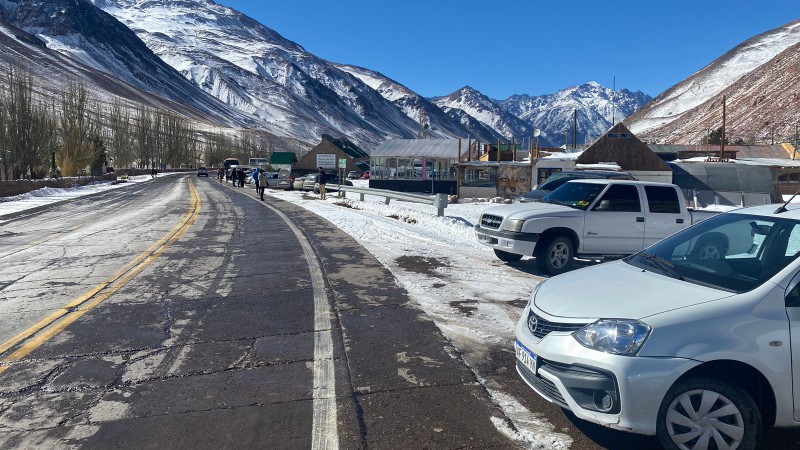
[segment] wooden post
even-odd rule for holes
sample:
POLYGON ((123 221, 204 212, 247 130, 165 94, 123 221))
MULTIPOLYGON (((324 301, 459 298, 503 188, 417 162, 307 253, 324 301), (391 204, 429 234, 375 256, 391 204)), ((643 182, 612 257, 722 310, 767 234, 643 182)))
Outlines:
POLYGON ((723 102, 722 127, 720 145, 720 161, 724 160, 724 152, 726 133, 726 97, 727 96, 723 95, 723 102))
POLYGON ((496 161, 499 163, 501 159, 500 160, 500 155, 501 141, 502 140, 498 139, 497 148, 497 156, 496 161))
POLYGON ((516 146, 515 139, 516 138, 512 137, 512 148, 513 154, 512 161, 515 162, 516 160, 516 146))
POLYGON ((458 196, 459 195, 460 185, 461 164, 460 164, 462 156, 461 149, 462 151, 462 142, 460 137, 458 140, 458 157, 456 171, 456 190, 455 194, 458 196))

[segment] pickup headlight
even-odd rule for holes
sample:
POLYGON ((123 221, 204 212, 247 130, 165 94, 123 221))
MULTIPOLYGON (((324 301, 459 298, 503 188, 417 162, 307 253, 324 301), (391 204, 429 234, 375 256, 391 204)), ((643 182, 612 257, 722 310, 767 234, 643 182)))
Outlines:
POLYGON ((520 219, 508 219, 504 224, 502 228, 504 231, 520 232, 525 221, 526 220, 520 219))
POLYGON ((636 356, 652 330, 650 326, 637 320, 617 319, 601 319, 574 332, 573 337, 581 344, 587 348, 610 354, 629 356, 636 356))

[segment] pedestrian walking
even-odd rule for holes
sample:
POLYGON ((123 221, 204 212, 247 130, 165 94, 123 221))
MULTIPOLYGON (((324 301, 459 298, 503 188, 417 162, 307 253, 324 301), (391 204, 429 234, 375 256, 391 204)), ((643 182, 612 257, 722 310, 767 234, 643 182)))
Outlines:
POLYGON ((155 180, 157 176, 157 170, 154 165, 151 170, 151 175, 153 180, 155 180))
POLYGON ((326 175, 323 168, 319 166, 318 175, 318 184, 320 195, 320 199, 325 200, 326 198, 326 175))
POLYGON ((257 192, 259 192, 261 201, 264 201, 264 190, 268 187, 268 183, 265 171, 261 170, 260 169, 259 173, 256 186, 257 186, 257 192))
POLYGON ((256 167, 256 169, 252 172, 251 176, 253 180, 255 188, 256 196, 260 195, 259 194, 259 188, 260 184, 259 175, 261 171, 261 167, 256 167))
POLYGON ((224 182, 223 181, 224 175, 224 170, 223 168, 219 168, 217 172, 217 175, 220 183, 224 182))
POLYGON ((238 172, 239 180, 239 187, 244 187, 246 175, 245 171, 243 168, 239 168, 239 174, 238 172))

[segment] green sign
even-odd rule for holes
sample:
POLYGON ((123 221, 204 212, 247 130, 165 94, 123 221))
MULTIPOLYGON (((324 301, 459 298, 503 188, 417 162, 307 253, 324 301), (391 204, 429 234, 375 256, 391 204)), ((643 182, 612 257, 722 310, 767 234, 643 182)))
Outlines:
POLYGON ((339 163, 338 167, 341 169, 345 169, 346 167, 346 158, 341 158, 337 161, 339 161, 339 163))

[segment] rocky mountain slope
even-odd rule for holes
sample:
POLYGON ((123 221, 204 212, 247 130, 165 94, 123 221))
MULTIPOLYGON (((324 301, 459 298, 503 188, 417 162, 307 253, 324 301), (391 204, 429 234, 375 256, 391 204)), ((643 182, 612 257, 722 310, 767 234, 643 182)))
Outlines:
POLYGON ((722 95, 728 96, 727 119, 727 135, 735 140, 741 138, 746 141, 753 139, 762 143, 774 133, 784 136, 794 133, 798 84, 797 46, 800 42, 800 19, 786 25, 751 38, 736 47, 696 73, 662 93, 649 104, 626 120, 630 130, 643 139, 652 142, 698 143, 707 133, 708 128, 719 128, 722 124, 722 95))
POLYGON ((96 89, 98 96, 108 98, 115 95, 154 106, 173 109, 189 116, 227 126, 254 124, 249 117, 206 94, 161 60, 140 41, 133 32, 112 17, 84 1, 66 0, 3 0, 0 4, 0 22, 3 26, 5 45, 2 59, 10 63, 24 66, 37 75, 40 81, 48 80, 39 88, 55 98, 60 98, 61 91, 71 80, 80 79, 96 89))

